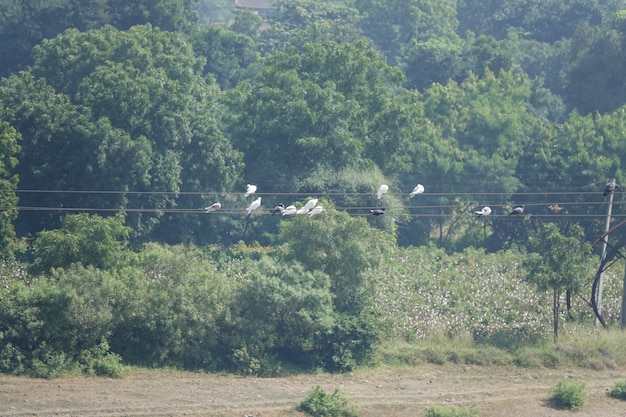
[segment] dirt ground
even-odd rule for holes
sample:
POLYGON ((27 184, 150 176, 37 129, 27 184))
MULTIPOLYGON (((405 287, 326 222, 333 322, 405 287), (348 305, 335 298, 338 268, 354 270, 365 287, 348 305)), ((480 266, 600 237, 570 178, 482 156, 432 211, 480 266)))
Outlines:
POLYGON ((50 380, 0 376, 0 416, 185 416, 272 417, 305 416, 295 410, 296 406, 317 384, 330 393, 337 388, 361 409, 363 417, 385 416, 404 417, 420 417, 428 406, 454 404, 460 406, 477 405, 481 417, 539 417, 574 415, 578 417, 626 417, 626 402, 610 398, 606 395, 615 382, 626 379, 626 369, 595 371, 586 369, 556 370, 488 367, 423 365, 412 369, 393 370, 389 369, 365 370, 343 375, 314 374, 265 379, 193 373, 139 370, 122 379, 72 377, 50 380), (550 389, 556 382, 565 378, 586 384, 590 399, 580 412, 554 409, 547 401, 550 389))

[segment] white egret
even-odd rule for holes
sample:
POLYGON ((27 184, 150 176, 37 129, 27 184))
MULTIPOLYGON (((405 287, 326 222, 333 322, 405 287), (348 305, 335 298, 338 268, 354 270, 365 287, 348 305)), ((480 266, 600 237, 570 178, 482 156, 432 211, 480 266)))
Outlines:
POLYGON ((425 190, 424 186, 421 184, 417 184, 414 188, 409 195, 409 198, 411 198, 418 194, 422 194, 425 190))
POLYGON ((220 209, 221 207, 221 203, 218 201, 217 201, 212 204, 204 209, 206 213, 214 212, 220 209))
POLYGON ((304 212, 308 212, 310 210, 311 210, 317 205, 318 199, 314 198, 315 199, 310 199, 303 207, 303 209, 307 210, 304 212))
POLYGON ((252 184, 247 184, 246 192, 245 195, 246 197, 255 193, 257 189, 257 186, 252 184))
POLYGON ((252 211, 259 208, 261 204, 261 197, 259 197, 251 203, 247 209, 247 214, 250 215, 252 211))
POLYGON ((383 194, 387 192, 389 188, 388 185, 384 184, 382 184, 379 188, 377 192, 377 198, 379 199, 381 198, 383 194))
POLYGON ((320 213, 325 210, 324 209, 322 206, 317 206, 313 208, 309 214, 309 217, 311 217, 320 213))
POLYGON ((475 214, 479 216, 486 216, 490 215, 492 211, 490 207, 486 206, 479 211, 475 211, 475 214))
POLYGON ((290 205, 286 207, 282 214, 282 216, 288 215, 292 215, 296 214, 297 210, 295 206, 294 205, 290 205))

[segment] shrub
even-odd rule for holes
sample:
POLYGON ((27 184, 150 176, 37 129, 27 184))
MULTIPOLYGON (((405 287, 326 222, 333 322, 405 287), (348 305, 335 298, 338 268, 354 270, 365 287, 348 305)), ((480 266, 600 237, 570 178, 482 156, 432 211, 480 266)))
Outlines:
POLYGON ((359 415, 359 411, 355 405, 351 404, 345 395, 337 389, 330 395, 318 385, 299 405, 298 410, 307 413, 314 417, 355 417, 359 415))
POLYGON ((115 353, 110 352, 108 342, 104 339, 100 344, 80 353, 79 364, 81 365, 83 373, 90 375, 102 376, 116 378, 124 376, 125 372, 125 368, 121 362, 121 356, 115 353))
POLYGON ((608 395, 614 398, 622 400, 626 400, 626 380, 624 380, 615 383, 612 388, 608 395))
POLYGON ((461 408, 454 406, 432 406, 426 409, 424 416, 427 417, 479 417, 477 405, 472 405, 466 408, 461 408))
POLYGON ((585 390, 585 386, 583 383, 559 381, 552 390, 552 395, 549 400, 558 408, 568 408, 573 411, 579 411, 588 399, 588 396, 585 390))

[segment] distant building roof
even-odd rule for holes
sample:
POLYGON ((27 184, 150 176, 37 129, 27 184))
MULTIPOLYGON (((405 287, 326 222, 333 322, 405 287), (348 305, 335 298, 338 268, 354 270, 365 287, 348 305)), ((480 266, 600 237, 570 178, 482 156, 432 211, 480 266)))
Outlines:
POLYGON ((273 4, 275 0, 235 0, 235 7, 256 10, 260 10, 264 11, 270 8, 273 4))

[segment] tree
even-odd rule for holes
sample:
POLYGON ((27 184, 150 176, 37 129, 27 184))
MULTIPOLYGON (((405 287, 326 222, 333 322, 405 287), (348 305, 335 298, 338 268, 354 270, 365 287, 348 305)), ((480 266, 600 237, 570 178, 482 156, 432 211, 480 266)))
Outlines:
POLYGON ((561 299, 564 292, 569 291, 576 293, 583 288, 589 277, 593 275, 589 261, 591 250, 591 245, 583 240, 584 233, 581 227, 576 224, 562 234, 556 224, 548 223, 530 240, 528 245, 533 254, 524 259, 523 264, 527 272, 527 280, 535 284, 540 291, 553 290, 553 334, 557 339, 559 328, 559 319, 561 312, 561 299))
POLYGON ((121 30, 148 23, 168 31, 189 31, 197 19, 195 8, 196 0, 143 0, 130 2, 123 0, 31 0, 24 2, 9 0, 0 0, 0 9, 4 11, 0 17, 0 54, 4 57, 0 67, 0 76, 7 76, 24 69, 33 63, 30 53, 33 47, 39 44, 45 39, 50 39, 69 28, 74 28, 80 31, 86 31, 100 28, 108 23, 121 30))
POLYGON ((18 198, 14 191, 17 187, 18 181, 18 177, 13 171, 18 162, 16 156, 20 149, 18 142, 20 137, 16 130, 0 118, 0 259, 5 258, 11 255, 12 251, 13 240, 15 236, 15 232, 12 222, 17 216, 17 211, 12 208, 18 203, 18 198))
POLYGON ((34 260, 32 266, 33 273, 48 273, 54 268, 66 268, 75 263, 85 266, 92 266, 102 269, 114 269, 123 258, 129 230, 124 224, 124 216, 120 214, 113 217, 103 218, 97 215, 80 214, 76 215, 69 215, 64 218, 63 227, 57 230, 45 230, 38 233, 33 245, 34 260))
MULTIPOLYGON (((83 207, 87 204, 104 209, 137 208, 148 209, 147 213, 131 212, 127 218, 139 238, 145 239, 150 232, 155 238, 176 242, 183 236, 205 239, 212 222, 204 220, 199 228, 187 218, 180 235, 171 233, 168 225, 173 219, 157 210, 177 207, 197 209, 207 204, 200 192, 220 192, 238 182, 242 166, 240 154, 233 149, 223 132, 219 88, 212 78, 203 78, 201 61, 194 53, 191 45, 182 36, 147 25, 134 27, 128 31, 118 31, 110 26, 86 33, 70 30, 36 48, 34 68, 6 81, 0 91, 0 102, 11 109, 6 118, 22 133, 28 132, 29 140, 24 142, 22 151, 25 162, 21 173, 24 187, 42 190, 65 190, 84 191, 80 199, 56 194, 48 206, 83 207), (114 197, 107 200, 90 191, 114 191, 114 197), (179 191, 198 193, 178 196, 179 191), (162 221, 163 230, 154 229, 162 221)), ((41 221, 21 221, 23 233, 34 233, 42 228, 41 221)), ((48 228, 59 227, 48 217, 42 217, 48 228)))
POLYGON ((239 82, 246 79, 252 78, 258 68, 259 56, 255 49, 256 45, 252 37, 221 26, 213 26, 209 27, 199 27, 191 34, 191 41, 197 54, 207 58, 203 73, 205 75, 210 74, 214 76, 221 88, 225 90, 233 87, 239 82))

